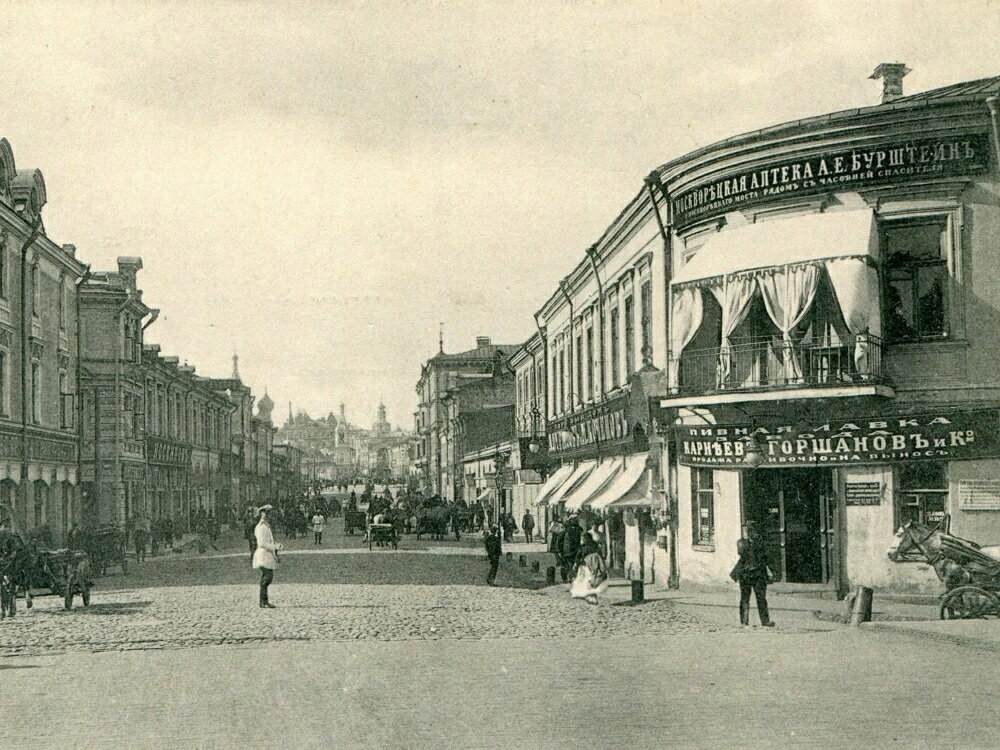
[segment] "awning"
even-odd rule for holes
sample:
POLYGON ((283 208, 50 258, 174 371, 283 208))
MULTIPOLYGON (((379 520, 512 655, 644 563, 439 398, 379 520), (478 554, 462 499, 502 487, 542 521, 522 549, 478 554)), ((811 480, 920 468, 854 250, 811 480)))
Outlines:
POLYGON ((873 256, 873 211, 866 209, 812 214, 779 220, 775 219, 719 232, 709 239, 671 281, 672 286, 699 285, 736 273, 747 273, 799 263, 817 262, 839 258, 865 258, 873 256))
POLYGON ((494 488, 486 488, 480 493, 476 499, 476 502, 492 502, 496 495, 494 488))
POLYGON ((594 460, 588 460, 580 463, 567 480, 552 495, 548 501, 548 505, 553 506, 561 502, 577 490, 585 480, 596 467, 598 463, 594 460))
POLYGON ((640 496, 646 499, 645 504, 649 503, 648 497, 649 473, 646 467, 647 461, 647 453, 626 455, 624 468, 617 473, 599 496, 591 500, 590 507, 594 510, 602 510, 613 504, 617 506, 629 504, 640 496))
POLYGON ((541 488, 535 500, 535 505, 546 505, 551 496, 570 476, 573 472, 573 467, 570 463, 562 466, 548 478, 541 488))
POLYGON ((570 510, 578 510, 609 484, 612 479, 620 471, 624 464, 623 458, 609 458, 599 463, 581 484, 565 498, 565 507, 570 510))

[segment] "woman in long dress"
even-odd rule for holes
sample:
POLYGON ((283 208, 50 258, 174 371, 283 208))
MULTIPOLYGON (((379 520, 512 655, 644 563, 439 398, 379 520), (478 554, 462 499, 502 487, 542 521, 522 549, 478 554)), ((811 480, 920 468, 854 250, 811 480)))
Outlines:
POLYGON ((570 587, 571 598, 583 600, 594 605, 598 604, 598 596, 606 591, 608 586, 608 577, 607 566, 603 556, 598 533, 594 530, 590 530, 582 536, 580 548, 577 555, 577 566, 576 574, 570 587))

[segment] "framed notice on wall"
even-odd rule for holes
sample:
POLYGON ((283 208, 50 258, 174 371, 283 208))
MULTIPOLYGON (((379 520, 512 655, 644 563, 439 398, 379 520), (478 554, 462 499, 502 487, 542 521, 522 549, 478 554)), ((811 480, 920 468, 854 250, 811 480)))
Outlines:
POLYGON ((882 497, 882 486, 880 482, 847 482, 845 485, 845 504, 848 506, 864 506, 879 505, 882 497))
POLYGON ((963 510, 1000 510, 1000 480, 989 479, 981 480, 959 480, 958 485, 959 507, 963 510))

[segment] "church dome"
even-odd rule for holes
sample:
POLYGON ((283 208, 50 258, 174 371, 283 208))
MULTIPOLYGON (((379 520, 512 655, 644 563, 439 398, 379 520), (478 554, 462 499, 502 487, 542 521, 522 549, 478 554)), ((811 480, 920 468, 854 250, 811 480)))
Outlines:
POLYGON ((266 391, 264 395, 259 402, 258 407, 258 413, 263 417, 270 418, 270 416, 275 404, 266 391))

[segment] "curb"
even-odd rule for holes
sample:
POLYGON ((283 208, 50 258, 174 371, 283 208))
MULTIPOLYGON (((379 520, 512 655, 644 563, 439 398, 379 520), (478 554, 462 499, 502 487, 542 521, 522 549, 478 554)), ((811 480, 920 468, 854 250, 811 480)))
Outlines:
POLYGON ((897 622, 885 621, 883 622, 867 622, 860 625, 860 629, 871 632, 888 632, 905 635, 915 639, 944 643, 992 651, 1000 651, 1000 640, 990 640, 973 636, 968 636, 909 626, 897 622))

